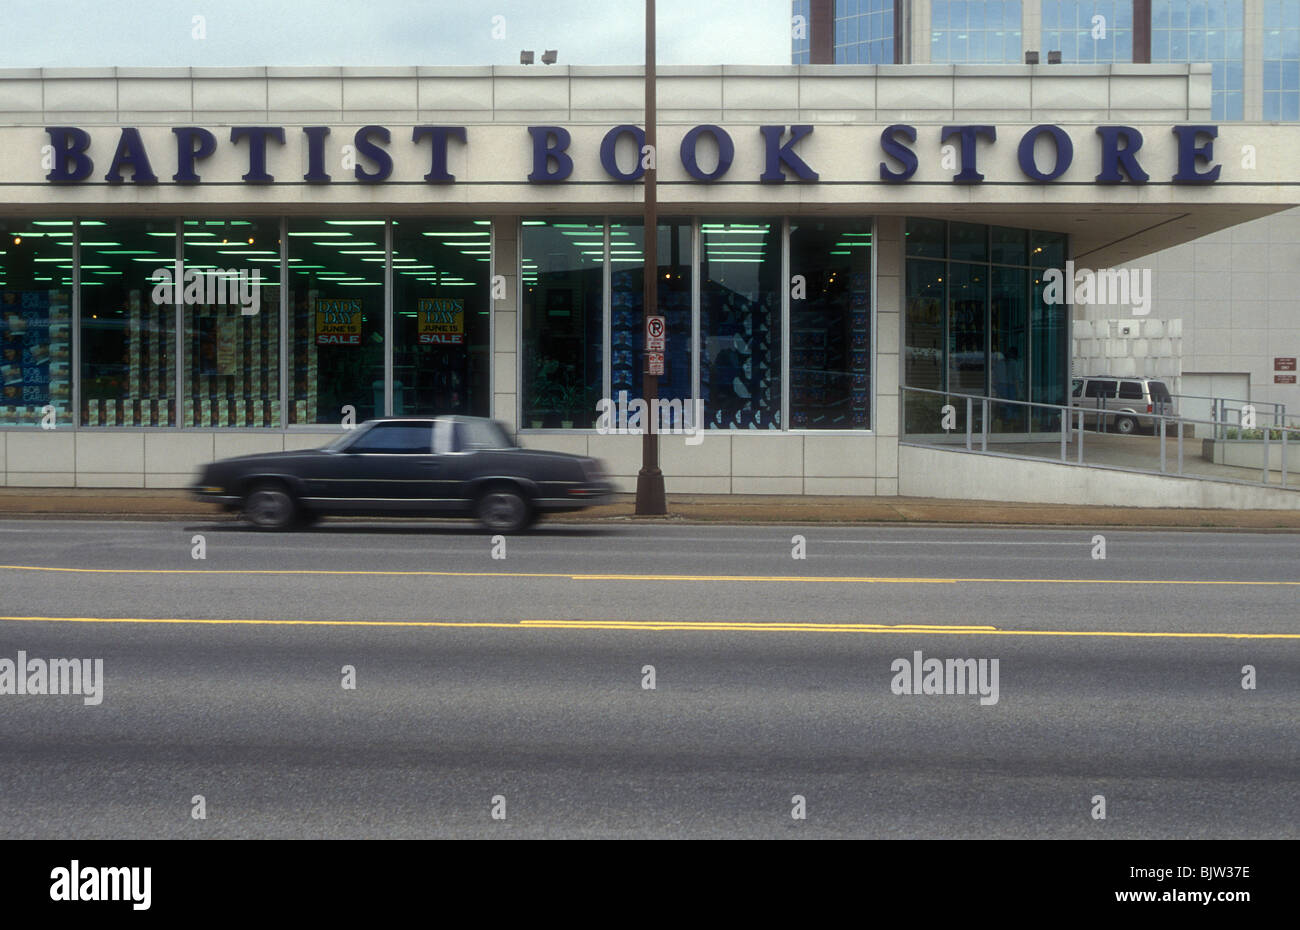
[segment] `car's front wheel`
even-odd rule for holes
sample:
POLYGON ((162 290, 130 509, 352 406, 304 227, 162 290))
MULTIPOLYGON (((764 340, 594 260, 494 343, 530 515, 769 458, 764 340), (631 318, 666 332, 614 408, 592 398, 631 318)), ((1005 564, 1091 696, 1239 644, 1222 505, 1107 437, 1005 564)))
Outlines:
POLYGON ((1120 417, 1115 422, 1115 428, 1117 432, 1123 435, 1130 435, 1136 432, 1137 428, 1137 424, 1136 420, 1130 417, 1120 417))
POLYGON ((280 530, 289 528, 296 524, 299 509, 293 497, 284 486, 276 484, 261 484, 251 489, 244 497, 243 506, 244 517, 257 528, 268 530, 280 530))
POLYGON ((531 508, 523 496, 513 489, 501 487, 487 489, 478 499, 475 508, 475 515, 485 529, 497 533, 513 533, 525 529, 531 522, 531 508))

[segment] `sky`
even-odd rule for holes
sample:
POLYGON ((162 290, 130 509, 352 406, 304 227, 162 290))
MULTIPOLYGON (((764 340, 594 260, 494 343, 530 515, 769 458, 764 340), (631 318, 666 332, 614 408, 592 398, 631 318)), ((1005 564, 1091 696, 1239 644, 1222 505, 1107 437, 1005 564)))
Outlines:
MULTIPOLYGON (((641 64, 644 59, 644 6, 637 0, 256 0, 0 0, 0 68, 62 67, 297 66, 518 65, 521 49, 540 51, 556 48, 560 64, 641 64)), ((659 64, 790 64, 790 0, 657 0, 657 60, 659 64)))

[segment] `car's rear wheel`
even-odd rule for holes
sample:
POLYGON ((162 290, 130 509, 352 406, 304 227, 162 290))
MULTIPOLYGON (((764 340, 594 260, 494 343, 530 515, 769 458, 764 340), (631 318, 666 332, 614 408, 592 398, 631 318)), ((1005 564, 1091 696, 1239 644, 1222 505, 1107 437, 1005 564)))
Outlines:
POLYGON ((245 496, 243 502, 243 516, 255 527, 266 530, 281 530, 290 528, 296 524, 299 514, 299 508, 293 496, 282 484, 264 483, 254 487, 245 496))
POLYGON ((513 533, 525 529, 532 521, 531 508, 522 495, 512 488, 502 487, 494 487, 488 489, 478 497, 475 508, 475 515, 484 528, 492 532, 501 533, 513 533))

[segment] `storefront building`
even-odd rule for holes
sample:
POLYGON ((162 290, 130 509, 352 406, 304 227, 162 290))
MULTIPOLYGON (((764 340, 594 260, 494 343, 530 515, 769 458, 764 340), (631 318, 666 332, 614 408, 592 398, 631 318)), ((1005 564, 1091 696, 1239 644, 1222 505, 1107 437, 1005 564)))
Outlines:
MULTIPOLYGON (((525 445, 600 455, 629 491, 640 463, 640 439, 611 433, 599 410, 637 398, 642 362, 641 71, 637 68, 95 69, 0 71, 0 376, 0 476, 8 486, 182 487, 212 457, 314 446, 370 416, 463 413, 500 418, 525 445)), ((1069 262, 1109 267, 1292 206, 1297 126, 1212 122, 1209 65, 667 67, 660 74, 658 280, 667 339, 660 389, 670 426, 701 431, 702 438, 664 436, 661 454, 668 492, 897 495, 900 435, 938 431, 932 409, 903 401, 902 386, 1063 404, 1069 379, 1071 307, 1045 293, 1045 272, 1069 262), (1256 167, 1240 168, 1248 145, 1256 167)))

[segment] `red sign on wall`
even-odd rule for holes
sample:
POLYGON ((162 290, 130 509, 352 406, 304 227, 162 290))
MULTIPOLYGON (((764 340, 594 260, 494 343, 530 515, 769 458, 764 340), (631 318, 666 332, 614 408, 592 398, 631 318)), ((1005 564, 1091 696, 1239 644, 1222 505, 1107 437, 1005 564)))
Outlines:
POLYGON ((1297 384, 1297 376, 1293 374, 1289 375, 1279 374, 1275 374, 1274 379, 1275 384, 1297 384))
POLYGON ((1274 357, 1274 371, 1297 371, 1297 357, 1274 357))

